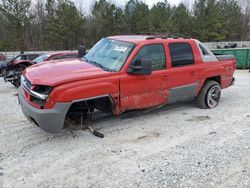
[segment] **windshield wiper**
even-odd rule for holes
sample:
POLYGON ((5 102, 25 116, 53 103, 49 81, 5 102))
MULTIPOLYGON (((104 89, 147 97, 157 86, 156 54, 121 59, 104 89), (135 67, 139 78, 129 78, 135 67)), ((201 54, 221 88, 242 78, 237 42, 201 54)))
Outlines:
POLYGON ((84 61, 89 62, 89 61, 84 55, 83 59, 84 61))
POLYGON ((113 70, 106 67, 94 61, 89 60, 85 57, 83 57, 83 58, 86 62, 96 66, 104 70, 109 72, 113 72, 113 70))
POLYGON ((110 69, 94 61, 91 61, 89 60, 90 63, 104 70, 109 72, 113 72, 114 71, 110 69))

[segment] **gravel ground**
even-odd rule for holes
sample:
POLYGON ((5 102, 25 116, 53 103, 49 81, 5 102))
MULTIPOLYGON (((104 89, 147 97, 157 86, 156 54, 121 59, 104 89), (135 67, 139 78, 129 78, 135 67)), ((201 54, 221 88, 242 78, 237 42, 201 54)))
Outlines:
POLYGON ((204 110, 198 109, 190 102, 183 104, 168 105, 160 109, 149 111, 140 111, 130 112, 118 117, 110 117, 96 122, 92 125, 106 136, 103 140, 95 137, 87 131, 67 129, 56 135, 47 134, 27 121, 22 114, 15 98, 16 89, 10 85, 0 81, 0 164, 0 187, 83 187, 169 187, 250 187, 250 80, 250 74, 246 71, 237 71, 236 76, 237 80, 236 85, 223 91, 220 105, 216 108, 211 110, 204 110))

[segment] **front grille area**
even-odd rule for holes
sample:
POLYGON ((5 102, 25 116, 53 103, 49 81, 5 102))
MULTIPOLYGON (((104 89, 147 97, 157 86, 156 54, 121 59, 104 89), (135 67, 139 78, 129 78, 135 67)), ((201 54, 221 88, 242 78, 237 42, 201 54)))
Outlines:
POLYGON ((45 100, 40 99, 30 94, 27 90, 33 90, 33 92, 35 88, 33 87, 31 83, 28 79, 24 77, 23 80, 23 85, 26 98, 26 99, 36 106, 36 107, 43 108, 45 100))
POLYGON ((45 100, 39 99, 33 96, 30 97, 31 102, 32 102, 40 106, 41 109, 44 105, 45 100))

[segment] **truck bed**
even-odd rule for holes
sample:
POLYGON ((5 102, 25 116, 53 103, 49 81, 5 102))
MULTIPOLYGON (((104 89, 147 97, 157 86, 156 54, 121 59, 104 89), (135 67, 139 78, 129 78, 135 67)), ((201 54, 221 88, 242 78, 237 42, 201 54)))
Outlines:
POLYGON ((214 54, 219 61, 226 60, 234 59, 236 58, 232 55, 216 54, 217 53, 214 54))

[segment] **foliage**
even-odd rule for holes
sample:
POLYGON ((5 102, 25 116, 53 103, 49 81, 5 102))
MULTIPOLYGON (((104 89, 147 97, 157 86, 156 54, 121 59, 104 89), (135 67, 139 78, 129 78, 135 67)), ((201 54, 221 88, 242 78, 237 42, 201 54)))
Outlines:
POLYGON ((0 41, 3 43, 7 46, 9 46, 11 49, 18 48, 23 51, 26 48, 25 43, 25 31, 28 24, 32 21, 33 17, 30 13, 29 15, 29 10, 31 6, 31 1, 29 0, 3 0, 3 1, 0 7, 0 11, 3 17, 3 24, 5 25, 9 32, 7 34, 7 38, 12 40, 12 43, 6 44, 4 43, 7 43, 3 41, 7 40, 4 38, 0 41))
POLYGON ((143 2, 138 0, 130 0, 126 5, 124 10, 125 20, 127 27, 128 32, 131 33, 147 32, 148 30, 148 21, 149 9, 147 5, 143 2))
POLYGON ((196 0, 191 10, 181 3, 177 6, 171 6, 167 0, 162 1, 155 4, 150 8, 141 0, 129 0, 123 9, 115 4, 107 0, 99 0, 94 3, 90 12, 83 12, 82 5, 78 8, 73 1, 67 0, 47 0, 43 1, 19 0, 0 0, 0 51, 7 50, 60 50, 77 48, 78 45, 83 44, 90 48, 98 39, 106 36, 119 34, 154 33, 167 33, 182 34, 185 36, 196 38, 202 41, 244 40, 249 39, 249 25, 250 20, 249 15, 249 1, 238 0, 196 0))
POLYGON ((80 35, 83 31, 83 26, 85 21, 83 17, 78 11, 74 4, 72 2, 68 1, 61 1, 63 2, 59 2, 56 10, 51 12, 50 13, 51 9, 48 9, 48 17, 46 21, 45 33, 46 35, 46 41, 48 42, 48 46, 53 49, 61 49, 59 48, 68 49, 72 49, 76 46, 78 45, 80 35))

